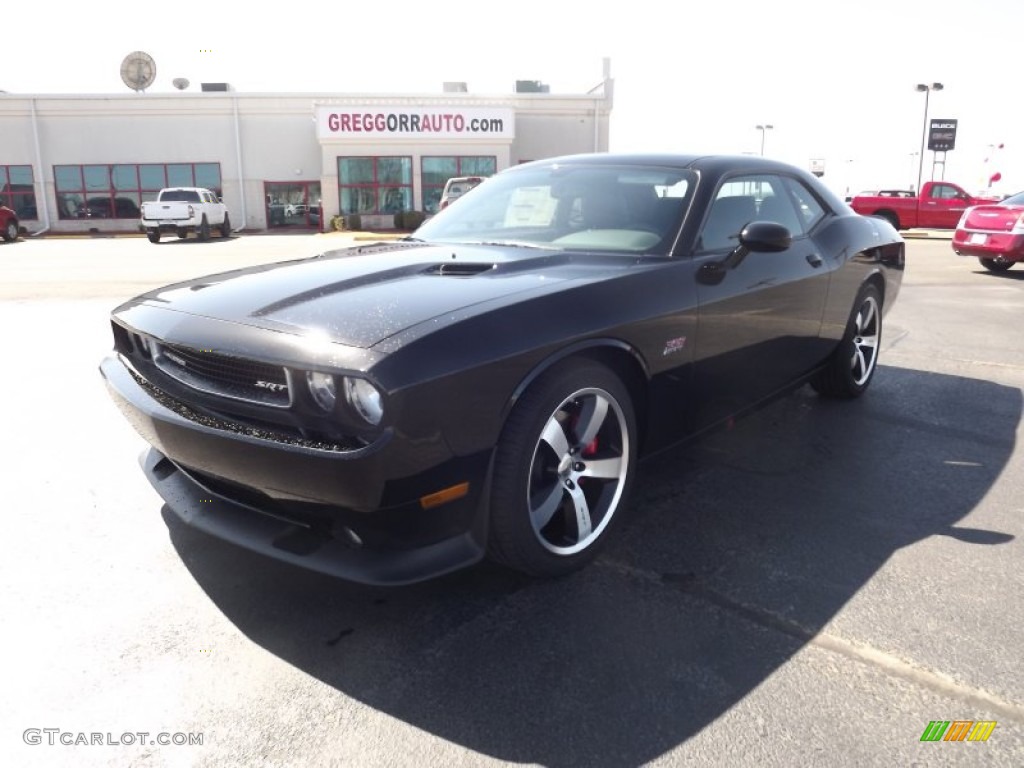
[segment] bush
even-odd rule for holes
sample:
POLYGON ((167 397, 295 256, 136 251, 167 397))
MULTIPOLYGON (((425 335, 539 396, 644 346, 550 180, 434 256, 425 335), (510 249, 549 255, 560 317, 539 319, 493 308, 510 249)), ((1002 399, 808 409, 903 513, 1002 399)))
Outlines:
POLYGON ((331 227, 333 231, 345 231, 345 221, 343 216, 338 215, 331 218, 331 227))
POLYGON ((412 231, 416 229, 422 224, 426 217, 424 212, 410 210, 396 213, 394 217, 394 225, 396 229, 412 231))
POLYGON ((422 225, 426 218, 425 212, 421 211, 407 211, 404 215, 404 229, 412 231, 416 230, 422 225))

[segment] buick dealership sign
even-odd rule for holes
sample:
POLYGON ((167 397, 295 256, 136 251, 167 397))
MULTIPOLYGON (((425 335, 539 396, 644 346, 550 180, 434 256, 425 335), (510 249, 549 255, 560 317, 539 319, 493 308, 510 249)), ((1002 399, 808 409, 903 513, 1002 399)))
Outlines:
POLYGON ((939 151, 943 152, 953 150, 955 146, 955 142, 957 125, 957 120, 953 119, 931 119, 928 137, 928 149, 934 151, 939 151))
POLYGON ((323 105, 316 108, 317 133, 320 140, 344 140, 369 139, 378 141, 392 139, 444 139, 448 140, 485 139, 514 139, 514 113, 512 109, 496 108, 483 108, 392 106, 369 105, 363 106, 323 105))

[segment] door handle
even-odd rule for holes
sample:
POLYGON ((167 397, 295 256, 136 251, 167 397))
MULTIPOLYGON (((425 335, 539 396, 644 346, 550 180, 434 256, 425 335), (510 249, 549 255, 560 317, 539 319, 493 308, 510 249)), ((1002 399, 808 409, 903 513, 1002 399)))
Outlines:
POLYGON ((812 267, 816 268, 820 267, 824 263, 821 257, 815 253, 811 253, 806 256, 806 260, 812 267))

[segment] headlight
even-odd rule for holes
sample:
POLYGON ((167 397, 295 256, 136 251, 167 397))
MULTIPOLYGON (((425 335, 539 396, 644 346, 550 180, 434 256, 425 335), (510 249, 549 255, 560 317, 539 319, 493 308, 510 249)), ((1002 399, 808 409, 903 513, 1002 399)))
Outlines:
POLYGON ((309 391, 317 405, 325 411, 329 412, 333 410, 336 402, 336 386, 334 376, 326 373, 311 371, 306 374, 309 391))
POLYGON ((383 415, 383 406, 380 393, 370 382, 365 379, 353 377, 344 377, 344 390, 346 400, 363 419, 371 425, 375 426, 380 423, 383 415))

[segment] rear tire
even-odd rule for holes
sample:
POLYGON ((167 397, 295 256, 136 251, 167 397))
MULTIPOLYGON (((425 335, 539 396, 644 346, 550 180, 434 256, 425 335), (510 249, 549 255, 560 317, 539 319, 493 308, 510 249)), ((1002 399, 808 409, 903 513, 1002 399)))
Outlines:
POLYGON ((863 286, 857 297, 843 339, 832 354, 825 368, 814 375, 809 383, 822 396, 846 399, 858 398, 866 391, 875 373, 882 336, 882 302, 878 288, 870 284, 863 286))
POLYGON ((223 222, 220 227, 220 233, 223 238, 229 238, 231 235, 231 229, 229 215, 225 213, 223 222))
POLYGON ((577 569, 594 559, 620 516, 633 477, 636 453, 636 421, 629 391, 610 369, 589 360, 574 359, 562 363, 541 375, 520 399, 505 424, 496 451, 490 498, 491 523, 488 546, 491 557, 511 568, 537 576, 558 576, 577 569))
POLYGON ((204 215, 201 222, 198 234, 199 241, 208 241, 210 237, 210 228, 209 223, 205 215, 204 215))
POLYGON ((994 258, 979 258, 980 264, 986 269, 993 272, 1004 272, 1011 268, 1015 262, 1009 261, 1001 257, 994 258))
POLYGON ((161 234, 159 230, 155 229, 147 230, 147 237, 150 242, 156 244, 160 242, 161 234))
POLYGON ((3 239, 7 242, 13 242, 19 235, 19 228, 17 223, 12 220, 5 225, 3 233, 3 239))

